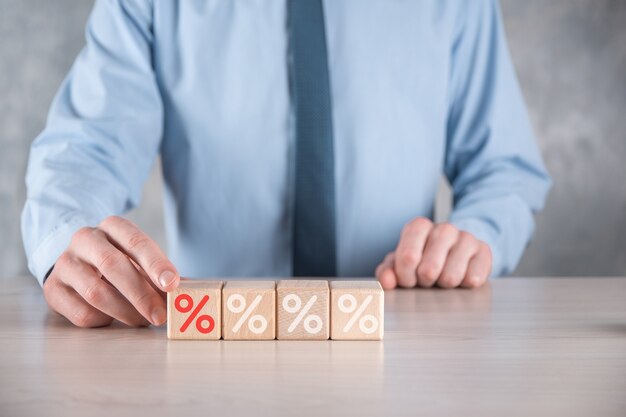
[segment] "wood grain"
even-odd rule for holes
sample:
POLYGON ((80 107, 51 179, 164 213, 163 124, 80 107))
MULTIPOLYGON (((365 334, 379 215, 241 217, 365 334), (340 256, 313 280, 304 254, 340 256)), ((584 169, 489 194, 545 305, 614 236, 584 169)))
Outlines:
POLYGON ((277 339, 282 340, 327 340, 330 334, 329 325, 329 285, 327 280, 280 280, 277 284, 276 291, 277 301, 276 305, 277 317, 277 339), (305 314, 300 317, 300 313, 305 314))
POLYGON ((224 285, 222 292, 222 318, 223 322, 222 333, 224 340, 271 340, 276 338, 276 315, 275 306, 276 298, 275 289, 276 285, 275 281, 227 281, 224 285))
POLYGON ((175 290, 167 294, 167 338, 174 339, 217 340, 221 339, 221 314, 222 306, 221 297, 223 281, 205 280, 181 280, 179 287, 175 290), (179 308, 190 311, 179 312, 176 307, 176 301, 179 296, 189 296, 184 300, 179 300, 179 308), (206 303, 196 315, 192 317, 193 313, 206 298, 206 303))
POLYGON ((330 337, 334 340, 382 340, 384 333, 384 292, 377 280, 357 280, 335 281, 330 282, 331 302, 331 328, 330 337))
POLYGON ((496 280, 477 290, 398 290, 385 293, 385 340, 380 342, 226 341, 206 342, 167 340, 165 327, 131 329, 119 324, 100 329, 79 329, 47 308, 40 288, 33 277, 16 277, 0 281, 0 415, 13 417, 43 415, 47 417, 100 416, 105 417, 194 415, 267 416, 454 416, 623 417, 626 404, 626 278, 511 278, 496 280))

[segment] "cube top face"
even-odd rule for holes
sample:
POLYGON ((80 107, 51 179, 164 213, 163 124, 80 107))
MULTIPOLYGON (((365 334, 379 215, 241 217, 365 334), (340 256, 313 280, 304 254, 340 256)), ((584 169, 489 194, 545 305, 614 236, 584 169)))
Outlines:
POLYGON ((384 293, 378 281, 358 281, 330 281, 331 303, 331 339, 336 340, 382 340, 384 332, 384 293))
POLYGON ((382 291, 382 288, 380 284, 377 280, 372 279, 370 280, 344 280, 330 281, 330 289, 358 289, 362 291, 373 290, 378 291, 378 290, 382 291))
POLYGON ((187 288, 194 289, 198 288, 213 289, 221 290, 224 284, 224 281, 214 280, 210 280, 188 279, 181 279, 179 283, 179 288, 187 288))
POLYGON ((224 289, 243 289, 245 290, 250 289, 271 290, 275 290, 276 286, 276 281, 258 280, 237 280, 235 281, 227 281, 224 285, 224 289))
POLYGON ((221 294, 223 281, 201 280, 185 281, 180 282, 179 287, 167 294, 167 336, 171 339, 217 340, 221 338, 221 294))
POLYGON ((329 300, 330 296, 328 282, 320 280, 283 280, 278 282, 276 290, 277 296, 277 339, 282 340, 328 340, 330 333, 330 321, 329 300))
POLYGON ((322 290, 328 290, 329 286, 328 281, 322 280, 306 280, 290 279, 286 280, 279 280, 276 286, 277 290, 284 289, 299 289, 322 290))
POLYGON ((223 301, 222 306, 222 332, 224 340, 266 340, 275 339, 276 334, 275 305, 275 289, 276 285, 274 281, 229 281, 224 286, 222 292, 223 301))

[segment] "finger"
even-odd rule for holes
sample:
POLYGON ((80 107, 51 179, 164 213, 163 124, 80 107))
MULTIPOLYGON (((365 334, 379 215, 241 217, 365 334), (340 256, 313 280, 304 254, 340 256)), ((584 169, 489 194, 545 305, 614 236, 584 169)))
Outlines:
POLYGON ((417 283, 416 269, 421 259, 425 244, 432 227, 432 222, 424 218, 417 218, 406 225, 403 230, 397 247, 395 251, 395 260, 394 267, 398 285, 402 287, 414 287, 417 283))
POLYGON ((480 242, 480 248, 476 255, 470 260, 466 274, 461 286, 467 288, 475 288, 479 287, 485 283, 491 272, 492 264, 492 255, 491 250, 487 244, 483 242, 480 242))
POLYGON ((393 252, 388 254, 377 268, 375 274, 381 285, 385 290, 389 290, 394 289, 397 285, 397 279, 396 275, 394 271, 394 257, 393 252))
POLYGON ((419 286, 427 288, 432 287, 439 277, 442 271, 449 252, 456 241, 459 233, 455 227, 449 224, 445 223, 434 227, 427 240, 422 258, 417 269, 417 278, 419 286))
POLYGON ((74 255, 91 265, 128 300, 141 315, 151 322, 163 323, 166 319, 165 303, 161 297, 146 281, 133 266, 129 258, 115 247, 101 230, 84 228, 75 234, 72 244, 74 255))
MULTIPOLYGON (((87 303, 106 314, 130 326, 147 326, 149 322, 111 285, 101 278, 99 274, 91 266, 80 260, 64 253, 59 259, 56 266, 61 268, 59 272, 62 282, 76 291, 87 303)), ((153 324, 159 325, 162 323, 153 321, 153 324)))
POLYGON ((81 296, 72 289, 57 282, 45 283, 44 288, 48 286, 46 292, 46 299, 51 309, 62 315, 75 325, 79 327, 86 328, 101 327, 110 325, 113 320, 113 318, 93 307, 83 300, 81 296))
POLYGON ((138 272, 146 281, 161 297, 165 302, 167 298, 167 292, 165 292, 153 282, 150 278, 141 267, 134 262, 130 257, 129 259, 130 261, 133 266, 138 272))
POLYGON ((170 291, 176 288, 180 277, 175 267, 163 253, 157 244, 146 234, 130 221, 116 216, 111 216, 106 219, 100 224, 98 228, 106 233, 109 240, 144 270, 157 287, 165 291, 170 291))
POLYGON ((465 277, 468 267, 470 261, 478 251, 479 247, 479 241, 467 232, 460 232, 456 244, 451 248, 444 267, 438 280, 437 285, 443 288, 454 288, 459 286, 465 277))

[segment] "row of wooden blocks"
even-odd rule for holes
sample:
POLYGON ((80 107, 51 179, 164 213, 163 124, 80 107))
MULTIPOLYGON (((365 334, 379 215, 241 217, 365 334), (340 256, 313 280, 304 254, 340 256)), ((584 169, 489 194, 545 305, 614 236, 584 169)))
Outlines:
POLYGON ((167 294, 167 305, 168 315, 167 334, 170 339, 243 340, 325 340, 329 338, 335 340, 382 340, 384 331, 384 295, 380 284, 376 280, 364 281, 286 280, 277 281, 233 281, 183 280, 177 289, 167 294))

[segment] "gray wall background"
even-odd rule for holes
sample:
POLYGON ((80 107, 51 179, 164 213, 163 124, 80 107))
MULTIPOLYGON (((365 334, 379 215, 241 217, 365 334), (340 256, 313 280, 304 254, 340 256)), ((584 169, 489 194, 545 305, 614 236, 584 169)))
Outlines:
MULTIPOLYGON (((555 184, 545 211, 538 216, 536 235, 515 275, 529 276, 588 275, 626 275, 626 0, 502 0, 502 7, 511 50, 539 142, 555 184)), ((93 1, 63 0, 0 0, 0 277, 27 273, 19 228, 19 217, 25 196, 24 177, 29 144, 43 127, 51 99, 84 42, 82 31, 93 1)), ((145 189, 142 206, 129 216, 162 244, 165 240, 162 223, 160 174, 158 163, 145 189)), ((442 218, 448 210, 449 193, 444 184, 439 197, 438 217, 442 218)))

